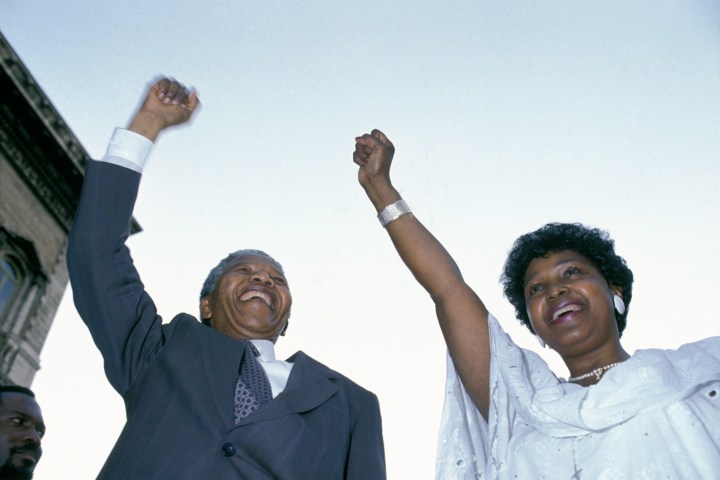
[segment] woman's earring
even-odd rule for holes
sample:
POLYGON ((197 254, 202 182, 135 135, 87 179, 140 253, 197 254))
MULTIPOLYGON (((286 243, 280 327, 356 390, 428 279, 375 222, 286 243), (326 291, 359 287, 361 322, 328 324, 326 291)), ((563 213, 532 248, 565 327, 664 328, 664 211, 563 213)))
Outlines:
POLYGON ((536 336, 536 337, 542 349, 546 347, 546 344, 542 338, 537 335, 536 336))
POLYGON ((625 304, 623 300, 619 295, 615 294, 613 298, 615 308, 617 312, 621 315, 625 314, 626 308, 625 304))

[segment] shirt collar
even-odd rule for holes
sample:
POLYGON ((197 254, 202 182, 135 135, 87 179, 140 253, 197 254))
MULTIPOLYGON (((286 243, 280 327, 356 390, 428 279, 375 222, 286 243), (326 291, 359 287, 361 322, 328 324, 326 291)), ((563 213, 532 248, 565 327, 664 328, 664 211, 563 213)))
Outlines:
POLYGON ((251 342, 258 350, 260 354, 260 359, 264 362, 275 361, 276 359, 274 347, 274 343, 270 340, 258 339, 252 339, 251 342))

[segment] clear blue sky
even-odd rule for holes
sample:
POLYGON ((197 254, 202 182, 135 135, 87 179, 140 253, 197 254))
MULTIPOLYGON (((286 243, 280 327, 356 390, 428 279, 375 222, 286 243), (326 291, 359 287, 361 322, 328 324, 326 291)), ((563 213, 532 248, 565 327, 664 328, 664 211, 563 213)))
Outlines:
MULTIPOLYGON (((533 336, 519 328, 497 282, 507 250, 517 236, 550 221, 580 221, 609 230, 637 278, 624 342, 626 349, 669 348, 718 333, 720 252, 720 3, 711 1, 307 1, 125 2, 4 0, 0 4, 0 28, 92 157, 100 157, 114 127, 125 125, 150 78, 164 73, 197 87, 204 106, 192 125, 161 137, 144 177, 136 214, 145 230, 128 243, 145 283, 167 321, 179 311, 196 312, 198 287, 210 267, 228 252, 242 247, 263 248, 284 263, 295 299, 290 329, 277 346, 282 357, 301 349, 379 394, 382 409, 390 479, 432 479, 444 377, 444 347, 430 300, 400 263, 356 180, 352 138, 375 127, 384 130, 397 146, 393 180, 417 215, 453 253, 467 279, 519 344, 538 350, 533 336)), ((34 384, 49 427, 36 479, 94 478, 125 422, 122 401, 104 380, 101 361, 67 294, 42 354, 42 368, 34 384)), ((559 376, 567 373, 552 352, 545 352, 559 376)))

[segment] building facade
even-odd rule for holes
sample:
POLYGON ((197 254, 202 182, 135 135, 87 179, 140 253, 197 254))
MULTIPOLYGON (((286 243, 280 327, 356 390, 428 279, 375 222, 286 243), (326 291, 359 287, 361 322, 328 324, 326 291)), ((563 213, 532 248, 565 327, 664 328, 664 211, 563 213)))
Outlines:
POLYGON ((87 153, 0 32, 0 383, 12 383, 29 386, 40 367, 40 354, 68 281, 65 258, 67 238, 82 185, 84 166, 89 158, 87 153))

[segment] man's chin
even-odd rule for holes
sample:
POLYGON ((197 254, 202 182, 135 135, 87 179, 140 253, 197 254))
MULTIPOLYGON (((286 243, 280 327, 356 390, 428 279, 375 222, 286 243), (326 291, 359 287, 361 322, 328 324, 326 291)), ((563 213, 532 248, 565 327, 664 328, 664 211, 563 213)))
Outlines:
POLYGON ((34 464, 30 465, 16 465, 12 463, 10 458, 8 461, 0 467, 0 479, 5 480, 28 480, 32 479, 35 466, 34 464))

